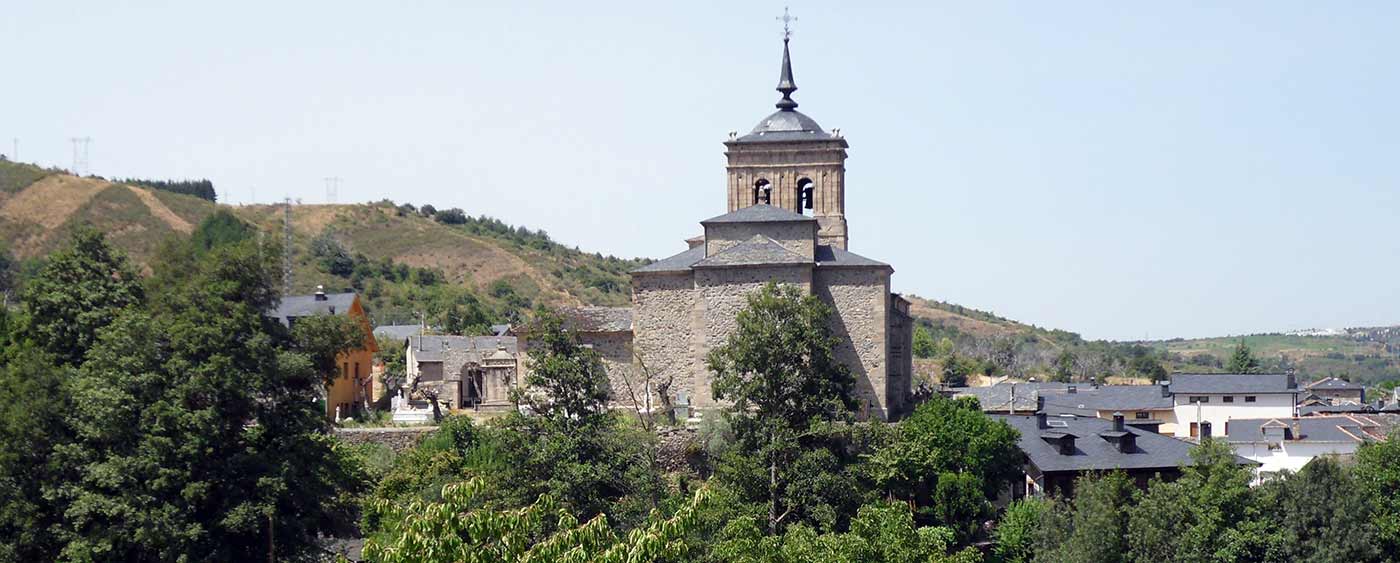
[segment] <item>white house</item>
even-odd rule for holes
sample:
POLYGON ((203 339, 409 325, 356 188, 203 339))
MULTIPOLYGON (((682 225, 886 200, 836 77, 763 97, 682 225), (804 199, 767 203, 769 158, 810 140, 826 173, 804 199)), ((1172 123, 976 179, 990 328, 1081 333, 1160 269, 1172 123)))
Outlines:
POLYGON ((1356 415, 1290 418, 1232 419, 1226 439, 1238 455, 1259 463, 1258 480, 1263 481, 1283 470, 1297 471, 1318 456, 1351 457, 1363 443, 1384 439, 1382 427, 1372 418, 1356 415))
POLYGON ((1237 419, 1251 419, 1292 418, 1296 413, 1296 400, 1299 390, 1292 374, 1173 374, 1170 386, 1176 423, 1175 434, 1179 438, 1229 435, 1231 421, 1237 419))

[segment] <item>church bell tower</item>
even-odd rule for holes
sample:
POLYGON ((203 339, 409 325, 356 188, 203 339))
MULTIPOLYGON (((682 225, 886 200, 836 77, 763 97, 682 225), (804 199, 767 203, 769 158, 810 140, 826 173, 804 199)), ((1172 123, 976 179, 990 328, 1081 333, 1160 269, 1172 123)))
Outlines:
POLYGON ((785 28, 782 65, 777 90, 783 96, 776 105, 778 110, 765 118, 746 135, 732 133, 726 142, 728 211, 763 203, 811 216, 818 221, 818 243, 847 249, 848 233, 844 210, 845 163, 848 145, 837 131, 825 132, 813 119, 798 111, 792 95, 797 89, 793 77, 788 44, 790 39, 785 28))

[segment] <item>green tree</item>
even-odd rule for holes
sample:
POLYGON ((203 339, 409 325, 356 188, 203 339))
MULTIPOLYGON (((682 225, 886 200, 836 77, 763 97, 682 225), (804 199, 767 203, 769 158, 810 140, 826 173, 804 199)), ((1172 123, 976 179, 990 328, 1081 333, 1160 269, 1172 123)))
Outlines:
POLYGON ((1034 560, 1036 540, 1043 516, 1054 506, 1052 502, 1041 498, 1029 497, 1011 503, 1006 509, 992 534, 994 542, 992 551, 999 561, 1006 563, 1030 563, 1034 560))
POLYGON ((329 387, 340 374, 339 355, 344 352, 363 348, 366 343, 365 329, 358 320, 347 315, 317 315, 297 318, 289 330, 296 349, 307 358, 320 378, 323 385, 329 387))
POLYGON ((581 428, 589 426, 606 417, 605 404, 609 391, 607 374, 599 355, 591 348, 580 346, 574 335, 564 329, 563 318, 556 312, 542 308, 524 331, 530 358, 524 385, 536 392, 513 391, 517 400, 528 405, 534 413, 550 420, 560 427, 581 428))
POLYGON ((937 352, 937 347, 931 334, 925 326, 920 324, 915 326, 913 337, 913 352, 916 358, 931 358, 935 356, 937 352))
POLYGON ((191 243, 201 252, 206 252, 216 247, 231 244, 252 240, 257 231, 250 225, 237 218, 232 212, 221 208, 201 221, 191 235, 191 243))
POLYGON ((1227 547, 1234 543, 1230 534, 1233 526, 1250 518, 1249 485, 1252 475, 1248 467, 1237 464, 1233 450, 1224 441, 1207 439, 1191 450, 1192 464, 1184 467, 1181 478, 1173 482, 1153 481, 1147 492, 1136 505, 1128 509, 1130 554, 1137 561, 1187 562, 1206 561, 1234 561, 1235 554, 1227 547))
POLYGON ((1168 376, 1168 372, 1162 365, 1160 361, 1155 355, 1149 353, 1135 356, 1129 361, 1129 371, 1141 377, 1144 377, 1154 381, 1165 380, 1168 376))
POLYGON ((8 245, 4 242, 0 240, 0 306, 8 306, 10 294, 16 289, 16 273, 17 265, 13 255, 8 245))
POLYGON ((1378 561, 1384 554, 1380 550, 1377 525, 1372 512, 1374 506, 1361 486, 1339 462, 1329 457, 1316 457, 1296 474, 1287 474, 1261 486, 1259 505, 1266 508, 1266 515, 1278 529, 1287 548, 1287 561, 1330 563, 1378 561))
POLYGON ((856 405, 851 393, 855 381, 847 368, 835 360, 833 350, 839 341, 831 332, 829 322, 830 308, 814 296, 802 294, 796 287, 770 282, 747 297, 747 306, 736 315, 736 327, 723 344, 710 351, 706 365, 714 374, 713 391, 715 400, 730 402, 724 413, 734 431, 742 453, 764 460, 767 467, 768 530, 775 534, 792 509, 784 501, 791 478, 785 468, 801 449, 801 439, 810 435, 813 422, 848 419, 856 405))
POLYGON ((1260 362, 1253 354, 1251 350, 1247 345, 1244 339, 1240 339, 1226 366, 1227 373, 1245 374, 1256 373, 1260 372, 1260 362))
MULTIPOLYGON (((1038 542, 1036 561, 1072 563, 1112 563, 1128 561, 1128 519, 1125 512, 1133 499, 1134 487, 1131 479, 1121 472, 1112 472, 1104 475, 1079 477, 1075 482, 1075 494, 1061 530, 1053 534, 1041 536, 1041 541, 1050 540, 1049 546, 1038 542)), ((1045 530, 1052 531, 1058 527, 1051 524, 1045 530)))
POLYGON ((909 501, 919 510, 921 516, 958 532, 960 540, 969 538, 991 508, 990 502, 1019 475, 1021 454, 1017 446, 1018 433, 1004 422, 994 420, 984 414, 974 400, 955 400, 936 395, 895 426, 894 439, 879 446, 869 458, 865 470, 875 484, 887 497, 909 501))
POLYGON ((71 433, 63 417, 75 407, 64 384, 71 375, 71 368, 54 366, 50 357, 33 347, 22 344, 0 351, 0 562, 48 561, 57 560, 61 546, 55 535, 62 525, 63 506, 45 497, 45 486, 62 477, 64 468, 52 456, 56 447, 71 440, 71 433))
POLYGON ((788 527, 784 534, 765 536, 757 520, 751 517, 744 517, 733 520, 722 530, 711 555, 720 560, 741 563, 835 563, 856 562, 897 563, 979 563, 983 558, 975 548, 969 547, 954 553, 954 533, 946 528, 917 527, 909 507, 901 503, 875 503, 863 506, 852 520, 849 532, 819 534, 806 525, 798 524, 788 527))
POLYGON ((366 541, 364 555, 367 560, 379 563, 443 563, 555 561, 626 562, 680 560, 686 555, 686 543, 680 540, 695 527, 697 515, 709 500, 709 492, 704 489, 697 491, 690 501, 669 517, 654 512, 643 525, 621 536, 610 525, 606 516, 599 515, 581 524, 577 518, 548 495, 543 495, 534 503, 521 509, 502 510, 482 506, 481 499, 490 487, 480 479, 443 486, 441 500, 409 502, 395 505, 381 500, 379 510, 386 512, 388 527, 384 535, 366 541))
POLYGON ((364 476, 325 433, 325 418, 315 402, 322 380, 309 358, 295 351, 280 324, 264 315, 276 300, 278 272, 274 251, 243 244, 216 249, 198 261, 183 285, 168 284, 144 311, 129 310, 104 329, 72 383, 74 407, 66 417, 76 439, 55 449, 55 458, 71 476, 51 485, 46 495, 65 503, 63 560, 298 560, 314 555, 319 536, 333 534, 351 523, 353 496, 364 476))
POLYGON ((958 354, 954 352, 943 357, 941 382, 950 387, 959 387, 966 386, 969 377, 977 373, 980 368, 975 360, 958 354))
POLYGON ((1074 352, 1070 350, 1062 350, 1056 357, 1053 363, 1053 370, 1051 380, 1057 382, 1068 382, 1072 379, 1076 358, 1074 352))
POLYGON ((1394 432, 1385 441, 1365 444, 1357 453, 1354 471, 1356 482, 1373 505, 1373 522, 1382 552, 1393 554, 1400 553, 1400 432, 1394 432))
POLYGON ((111 247, 100 232, 85 224, 75 229, 67 247, 52 255, 37 275, 27 283, 23 297, 30 319, 29 331, 34 341, 61 365, 77 365, 94 344, 99 330, 108 325, 125 309, 142 302, 143 290, 136 275, 123 254, 111 247))

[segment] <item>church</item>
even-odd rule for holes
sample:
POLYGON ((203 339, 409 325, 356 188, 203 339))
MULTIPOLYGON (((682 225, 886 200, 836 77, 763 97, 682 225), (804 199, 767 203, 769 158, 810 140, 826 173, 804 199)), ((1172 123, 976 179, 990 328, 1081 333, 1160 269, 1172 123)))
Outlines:
MULTIPOLYGON (((722 344, 734 328, 737 313, 746 305, 746 295, 770 281, 794 285, 826 302, 833 309, 832 330, 842 340, 835 357, 852 370, 863 417, 888 420, 900 417, 911 405, 912 325, 908 301, 891 291, 892 266, 849 251, 850 237, 845 211, 847 141, 836 131, 824 131, 813 119, 798 111, 789 48, 785 37, 776 110, 745 135, 732 134, 726 142, 727 178, 724 194, 728 213, 700 221, 704 234, 686 241, 687 250, 632 271, 631 329, 622 335, 630 346, 604 346, 600 351, 610 365, 636 373, 621 364, 642 363, 654 376, 670 380, 669 398, 700 412, 716 408, 704 359, 710 350, 722 344)), ((594 333, 581 325, 580 337, 588 343, 594 333)))

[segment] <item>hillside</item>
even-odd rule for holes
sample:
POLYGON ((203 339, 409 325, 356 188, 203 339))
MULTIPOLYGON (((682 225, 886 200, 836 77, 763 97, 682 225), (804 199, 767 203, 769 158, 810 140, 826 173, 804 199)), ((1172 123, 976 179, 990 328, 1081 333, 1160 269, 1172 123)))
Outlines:
MULTIPOLYGON (((294 292, 310 292, 319 284, 331 290, 360 290, 377 324, 414 323, 421 311, 430 323, 476 327, 513 318, 533 305, 626 305, 630 285, 625 272, 645 262, 579 252, 549 239, 547 235, 487 218, 440 212, 433 214, 385 200, 377 203, 291 206, 294 292)), ((197 197, 8 162, 0 162, 0 237, 20 261, 37 259, 61 245, 69 228, 86 220, 101 229, 142 268, 155 257, 166 237, 185 234, 218 209, 227 209, 269 237, 282 238, 284 208, 280 205, 223 206, 197 197)), ((1141 377, 1149 359, 1170 371, 1220 371, 1241 337, 1135 342, 1085 341, 1076 333, 1039 327, 956 305, 910 295, 912 310, 922 330, 942 347, 937 354, 918 360, 918 373, 936 377, 948 352, 979 360, 983 366, 1003 375, 1048 377, 1062 364, 1073 379, 1127 375, 1141 377)), ((1400 378, 1400 328, 1384 328, 1243 336, 1267 369, 1293 369, 1306 378, 1341 374, 1366 382, 1400 378)))
MULTIPOLYGON (((386 202, 338 205, 292 205, 293 292, 310 292, 319 284, 330 290, 356 289, 364 293, 377 323, 415 323, 421 310, 432 323, 456 305, 468 317, 473 306, 480 304, 481 322, 503 320, 537 303, 556 305, 625 305, 628 301, 627 271, 645 262, 584 253, 556 243, 542 233, 507 225, 490 218, 466 216, 446 222, 386 202)), ((221 207, 256 227, 267 237, 283 237, 283 205, 226 206, 188 195, 69 174, 20 163, 0 162, 0 237, 20 262, 36 260, 60 246, 73 226, 87 221, 100 229, 144 271, 169 236, 186 234, 221 207)))

